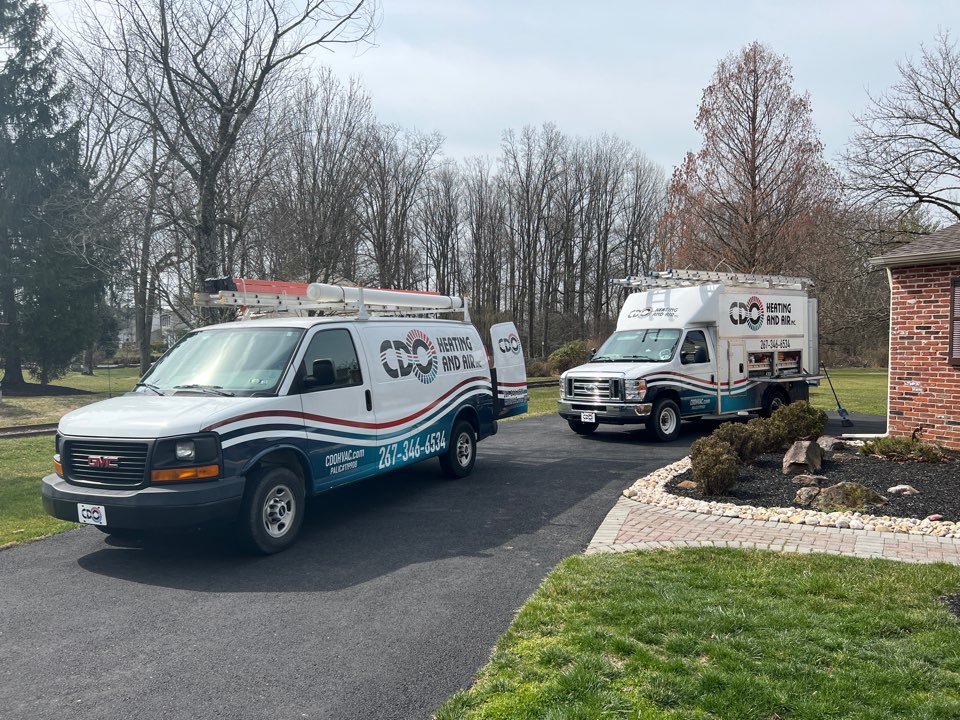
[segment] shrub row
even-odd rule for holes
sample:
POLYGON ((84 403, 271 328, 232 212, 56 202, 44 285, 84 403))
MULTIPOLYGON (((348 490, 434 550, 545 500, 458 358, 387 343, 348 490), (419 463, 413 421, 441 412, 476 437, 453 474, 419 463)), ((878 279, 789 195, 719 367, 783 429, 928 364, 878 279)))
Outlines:
POLYGON ((745 424, 732 422, 721 424, 710 436, 696 440, 691 447, 691 458, 693 478, 702 494, 709 495, 722 495, 727 493, 736 482, 739 465, 751 463, 762 454, 782 450, 787 443, 806 438, 815 438, 822 434, 828 418, 824 412, 814 408, 803 400, 780 408, 768 419, 759 418, 751 420, 745 424))

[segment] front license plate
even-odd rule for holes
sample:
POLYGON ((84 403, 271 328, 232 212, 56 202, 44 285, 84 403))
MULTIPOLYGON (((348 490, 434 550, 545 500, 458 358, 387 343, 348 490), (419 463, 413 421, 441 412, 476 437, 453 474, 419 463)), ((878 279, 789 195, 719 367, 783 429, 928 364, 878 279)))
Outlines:
POLYGON ((581 412, 581 422, 588 423, 592 423, 596 422, 595 412, 581 412))
POLYGON ((79 522, 87 524, 106 526, 106 514, 104 506, 98 505, 78 504, 78 510, 79 522))

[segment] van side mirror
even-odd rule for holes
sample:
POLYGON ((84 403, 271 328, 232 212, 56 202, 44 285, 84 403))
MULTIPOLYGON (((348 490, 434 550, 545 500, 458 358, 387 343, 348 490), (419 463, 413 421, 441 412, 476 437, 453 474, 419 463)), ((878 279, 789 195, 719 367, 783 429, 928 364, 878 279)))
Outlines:
POLYGON ((304 387, 309 390, 331 386, 336 383, 336 378, 334 364, 331 359, 318 359, 313 361, 312 366, 312 374, 304 377, 304 387))
POLYGON ((597 348, 592 348, 589 355, 591 359, 595 356, 597 352, 597 348))

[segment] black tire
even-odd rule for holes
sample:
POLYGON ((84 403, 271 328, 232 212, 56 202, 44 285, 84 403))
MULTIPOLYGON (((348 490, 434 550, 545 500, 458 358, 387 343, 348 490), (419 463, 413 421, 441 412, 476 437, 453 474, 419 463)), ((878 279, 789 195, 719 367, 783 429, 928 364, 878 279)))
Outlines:
POLYGON ((781 389, 776 388, 768 390, 765 394, 759 415, 764 418, 769 418, 778 409, 790 403, 788 395, 781 389))
POLYGON ((465 420, 459 420, 455 422, 448 447, 445 453, 439 456, 441 468, 444 474, 450 478, 463 478, 470 474, 474 466, 476 458, 476 434, 471 423, 465 420))
POLYGON ((580 435, 589 435, 596 431, 599 425, 599 422, 587 423, 574 419, 568 419, 567 421, 569 426, 572 431, 580 435))
POLYGON ((680 435, 681 418, 679 408, 675 402, 668 398, 661 398, 655 402, 649 422, 648 427, 653 433, 656 439, 661 442, 668 442, 674 440, 680 435))
POLYGON ((273 467, 260 472, 249 478, 237 529, 241 542, 249 552, 267 555, 285 550, 295 542, 301 528, 305 511, 305 492, 303 480, 298 474, 285 467, 273 467))

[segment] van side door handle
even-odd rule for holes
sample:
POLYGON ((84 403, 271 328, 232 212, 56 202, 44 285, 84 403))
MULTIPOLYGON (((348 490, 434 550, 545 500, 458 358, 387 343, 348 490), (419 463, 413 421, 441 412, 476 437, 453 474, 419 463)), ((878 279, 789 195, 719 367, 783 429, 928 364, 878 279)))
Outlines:
POLYGON ((372 395, 369 389, 365 391, 366 407, 367 411, 372 411, 373 404, 372 403, 372 395))

